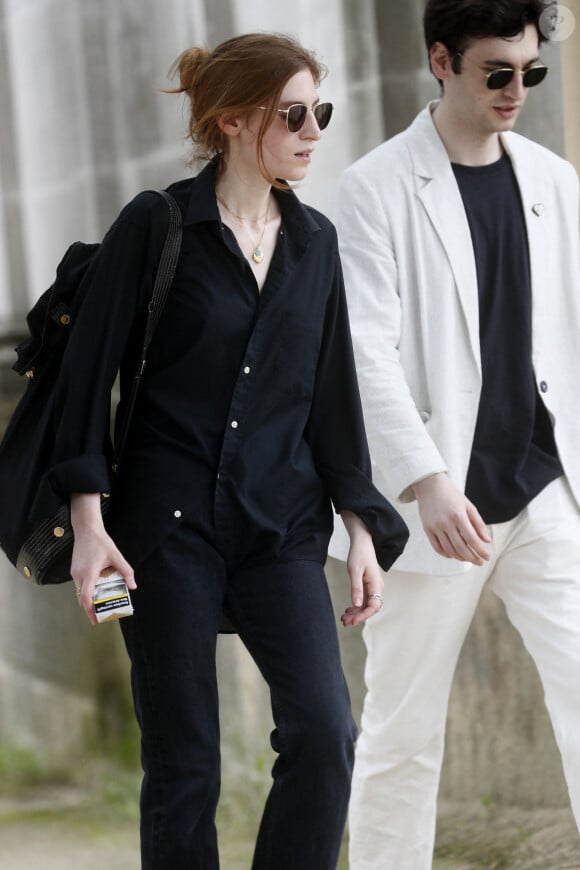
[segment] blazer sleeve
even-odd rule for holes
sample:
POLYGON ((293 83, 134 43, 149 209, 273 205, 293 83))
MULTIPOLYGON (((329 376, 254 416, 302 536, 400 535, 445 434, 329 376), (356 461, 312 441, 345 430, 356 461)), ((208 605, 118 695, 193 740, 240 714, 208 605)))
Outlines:
MULTIPOLYGON (((355 167, 344 174, 340 184, 337 226, 341 258, 344 271, 353 343, 367 434, 377 486, 395 500, 407 502, 415 499, 410 485, 437 472, 447 471, 446 464, 426 430, 410 390, 399 352, 403 313, 399 286, 404 280, 404 263, 398 263, 387 215, 379 194, 377 182, 355 167)), ((421 331, 421 323, 416 323, 415 330, 421 331)), ((406 312, 406 316, 413 316, 413 312, 406 312)))
POLYGON ((408 528, 398 513, 372 483, 370 459, 364 426, 354 362, 342 273, 337 249, 335 244, 334 279, 332 291, 328 301, 307 434, 318 472, 337 512, 348 510, 358 514, 371 533, 378 561, 384 570, 388 570, 403 550, 408 537, 408 528))
POLYGON ((55 441, 53 466, 42 482, 38 498, 39 506, 50 505, 51 493, 68 494, 72 492, 102 492, 110 489, 111 441, 110 437, 111 391, 120 367, 128 360, 136 366, 145 320, 146 302, 152 290, 157 254, 161 248, 165 228, 162 216, 166 207, 162 199, 147 191, 135 198, 121 213, 106 235, 84 279, 87 283, 82 302, 73 320, 73 325, 57 382, 54 413, 55 441))

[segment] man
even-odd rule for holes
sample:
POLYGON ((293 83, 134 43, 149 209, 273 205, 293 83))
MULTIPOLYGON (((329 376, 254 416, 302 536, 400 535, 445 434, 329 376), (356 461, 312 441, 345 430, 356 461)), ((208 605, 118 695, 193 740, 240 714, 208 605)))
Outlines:
POLYGON ((351 870, 425 870, 431 866, 448 694, 459 653, 485 583, 500 597, 538 667, 561 754, 576 821, 580 822, 580 483, 580 294, 577 175, 570 165, 546 149, 512 132, 530 87, 540 84, 547 71, 539 57, 541 0, 427 0, 424 23, 431 68, 443 88, 441 99, 424 110, 408 129, 365 156, 343 175, 338 220, 359 378, 377 486, 398 505, 411 530, 410 544, 385 579, 384 610, 365 626, 367 694, 358 746, 351 806, 351 870))

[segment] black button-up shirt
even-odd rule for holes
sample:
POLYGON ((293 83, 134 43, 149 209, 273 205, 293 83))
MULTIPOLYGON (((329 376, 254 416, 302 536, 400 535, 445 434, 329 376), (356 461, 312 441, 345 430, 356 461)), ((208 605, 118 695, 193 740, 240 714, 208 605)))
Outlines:
POLYGON ((337 511, 350 510, 360 515, 372 533, 379 561, 386 570, 402 550, 408 532, 396 512, 373 486, 352 353, 343 285, 334 227, 323 215, 301 204, 292 192, 275 192, 282 214, 280 235, 262 293, 230 229, 221 222, 215 196, 213 167, 209 165, 194 179, 183 180, 169 187, 183 213, 183 241, 175 279, 152 343, 121 468, 114 483, 109 480, 107 438, 110 389, 121 367, 121 417, 138 357, 146 306, 168 222, 166 204, 152 193, 141 193, 125 208, 105 238, 88 278, 90 285, 67 348, 59 386, 55 466, 48 479, 53 489, 68 492, 113 490, 107 525, 125 556, 136 566, 180 522, 211 541, 231 566, 275 560, 310 559, 324 561, 332 528, 331 499, 337 511))

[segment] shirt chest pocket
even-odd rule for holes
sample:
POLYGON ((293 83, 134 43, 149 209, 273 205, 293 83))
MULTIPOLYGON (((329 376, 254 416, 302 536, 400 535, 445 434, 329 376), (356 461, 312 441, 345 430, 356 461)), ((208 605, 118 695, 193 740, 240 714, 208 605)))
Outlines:
POLYGON ((312 395, 315 374, 319 351, 320 343, 318 332, 313 328, 305 323, 303 318, 288 312, 283 312, 281 319, 275 356, 274 377, 274 388, 297 398, 304 398, 312 395))

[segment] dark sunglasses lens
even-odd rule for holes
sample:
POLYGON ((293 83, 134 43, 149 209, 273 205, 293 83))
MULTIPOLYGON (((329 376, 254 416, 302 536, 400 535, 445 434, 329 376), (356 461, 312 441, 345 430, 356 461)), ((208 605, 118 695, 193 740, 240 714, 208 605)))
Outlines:
MULTIPOLYGON (((507 86, 513 80, 514 71, 507 69, 502 69, 491 72, 488 77, 487 82, 487 87, 492 90, 501 89, 507 86)), ((549 69, 544 66, 532 67, 524 72, 523 77, 523 85, 528 88, 533 87, 541 83, 545 78, 549 69)))
POLYGON ((319 128, 322 131, 327 127, 331 119, 333 110, 333 105, 327 102, 319 104, 314 110, 314 114, 319 128))
POLYGON ((545 78, 549 68, 542 66, 538 66, 536 67, 532 67, 525 71, 523 78, 523 83, 525 87, 533 87, 541 83, 545 78))
POLYGON ((491 72, 487 79, 487 87, 492 90, 502 89, 510 83, 514 75, 514 71, 509 69, 500 69, 491 72))
POLYGON ((307 113, 307 107, 301 104, 295 104, 290 107, 287 113, 287 124, 289 132, 296 132, 300 130, 305 121, 307 113))

